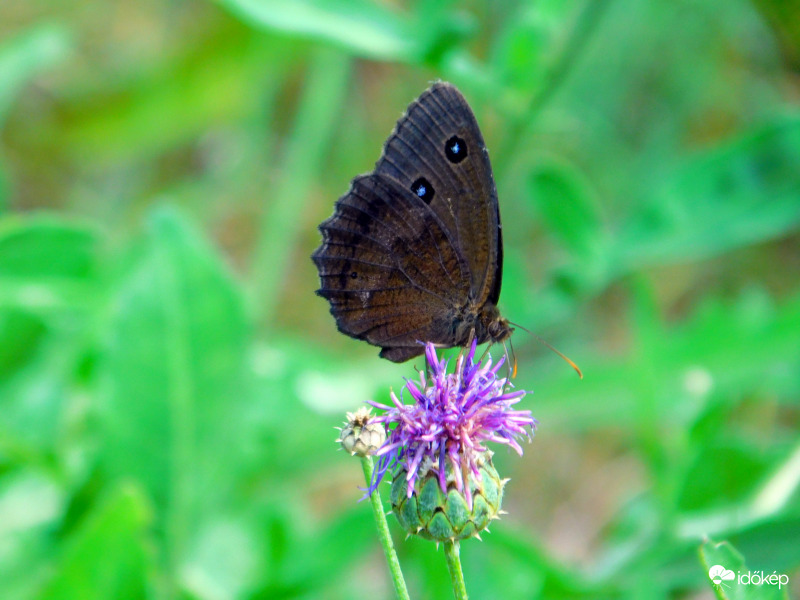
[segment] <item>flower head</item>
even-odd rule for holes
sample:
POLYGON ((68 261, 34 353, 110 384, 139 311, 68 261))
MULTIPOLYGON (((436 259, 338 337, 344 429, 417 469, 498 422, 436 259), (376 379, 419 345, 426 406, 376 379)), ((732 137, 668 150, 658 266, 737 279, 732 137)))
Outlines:
POLYGON ((472 508, 472 487, 464 483, 472 478, 480 478, 480 467, 487 452, 486 441, 508 445, 521 455, 522 449, 516 440, 521 437, 531 438, 537 423, 529 411, 513 410, 513 406, 525 395, 525 391, 508 391, 512 387, 508 379, 496 376, 505 359, 492 366, 491 356, 484 362, 475 363, 476 341, 468 353, 460 355, 453 373, 447 373, 447 361, 438 359, 433 344, 426 344, 426 355, 430 376, 421 370, 419 384, 407 379, 403 390, 410 394, 416 403, 407 405, 391 391, 392 406, 371 402, 373 406, 387 411, 373 420, 383 422, 388 430, 394 426, 386 441, 377 452, 379 459, 369 491, 374 491, 387 471, 406 471, 408 498, 413 494, 416 480, 435 470, 442 492, 447 493, 448 466, 457 491, 463 493, 468 506, 472 508))

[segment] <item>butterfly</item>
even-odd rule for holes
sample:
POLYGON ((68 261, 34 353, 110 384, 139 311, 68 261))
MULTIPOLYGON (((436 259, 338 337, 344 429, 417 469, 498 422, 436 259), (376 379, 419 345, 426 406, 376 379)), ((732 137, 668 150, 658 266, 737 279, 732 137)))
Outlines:
POLYGON ((323 241, 311 256, 321 276, 318 294, 327 300, 340 332, 382 348, 379 356, 398 363, 423 354, 425 341, 441 347, 467 346, 474 338, 478 343, 503 342, 514 330, 500 314, 497 305, 501 289, 503 256, 502 234, 497 194, 487 150, 475 117, 463 95, 451 84, 438 81, 411 103, 394 128, 373 171, 352 180, 349 190, 336 202, 333 215, 319 226, 323 241))

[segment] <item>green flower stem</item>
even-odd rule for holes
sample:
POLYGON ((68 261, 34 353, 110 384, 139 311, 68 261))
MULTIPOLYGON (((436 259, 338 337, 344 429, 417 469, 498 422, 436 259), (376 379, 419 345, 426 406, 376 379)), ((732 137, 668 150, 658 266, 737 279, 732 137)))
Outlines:
POLYGON ((454 596, 456 600, 468 600, 460 559, 460 549, 458 541, 447 541, 444 546, 444 550, 450 575, 454 596))
MULTIPOLYGON (((382 501, 378 490, 376 489, 370 496, 374 516, 379 535, 391 574, 397 597, 400 600, 409 600, 409 596, 398 559, 394 549, 385 514, 382 501)), ((372 456, 362 457, 362 466, 368 487, 372 481, 373 469, 372 456)))

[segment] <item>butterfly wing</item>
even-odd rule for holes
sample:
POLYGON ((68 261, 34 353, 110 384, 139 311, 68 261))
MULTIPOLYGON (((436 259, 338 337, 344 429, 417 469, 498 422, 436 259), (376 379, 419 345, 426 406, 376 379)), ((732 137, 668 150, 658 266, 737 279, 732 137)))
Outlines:
POLYGON ((487 150, 475 117, 463 95, 451 84, 440 82, 435 84, 410 105, 386 143, 383 154, 376 164, 375 173, 392 178, 417 195, 423 187, 430 207, 436 213, 450 237, 457 253, 465 259, 468 266, 470 283, 469 298, 475 307, 483 307, 487 302, 495 305, 499 298, 502 276, 502 238, 497 194, 487 150))
POLYGON ((333 215, 319 226, 324 240, 312 257, 320 273, 321 287, 317 293, 329 301, 339 329, 348 335, 382 347, 381 356, 399 363, 424 352, 418 341, 430 341, 452 346, 453 311, 469 294, 471 282, 469 265, 457 250, 447 227, 425 201, 395 180, 378 174, 370 174, 354 179, 348 192, 337 201, 333 215))

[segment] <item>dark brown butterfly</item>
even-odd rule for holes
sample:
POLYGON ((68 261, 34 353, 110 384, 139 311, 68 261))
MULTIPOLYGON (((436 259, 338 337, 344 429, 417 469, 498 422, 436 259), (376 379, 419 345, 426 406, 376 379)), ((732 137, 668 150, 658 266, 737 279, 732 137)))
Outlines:
POLYGON ((514 331, 500 315, 497 306, 501 286, 503 250, 498 200, 489 158, 476 120, 465 98, 453 85, 439 81, 413 102, 398 122, 372 172, 355 178, 348 192, 337 201, 333 215, 319 226, 324 241, 311 257, 320 272, 321 288, 316 292, 330 302, 330 310, 341 332, 382 348, 380 356, 399 363, 424 353, 422 342, 432 342, 443 347, 466 346, 474 335, 479 343, 504 341, 514 331))

